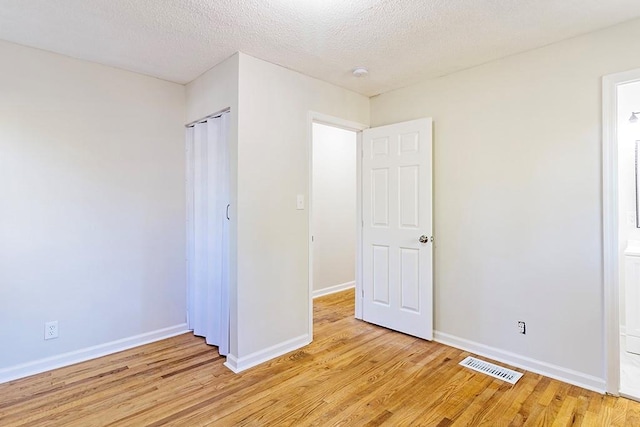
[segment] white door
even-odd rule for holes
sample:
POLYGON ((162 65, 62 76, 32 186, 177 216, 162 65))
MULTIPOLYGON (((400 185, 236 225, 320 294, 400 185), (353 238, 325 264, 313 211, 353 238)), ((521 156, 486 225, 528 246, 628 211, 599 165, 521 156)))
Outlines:
POLYGON ((186 131, 187 187, 187 297, 189 324, 195 335, 205 337, 207 344, 218 346, 219 354, 228 355, 229 347, 229 219, 228 215, 229 195, 228 113, 224 113, 188 127, 186 131))
POLYGON ((432 229, 432 119, 420 119, 363 131, 362 192, 363 233, 362 242, 363 320, 411 335, 430 340, 433 336, 432 229))

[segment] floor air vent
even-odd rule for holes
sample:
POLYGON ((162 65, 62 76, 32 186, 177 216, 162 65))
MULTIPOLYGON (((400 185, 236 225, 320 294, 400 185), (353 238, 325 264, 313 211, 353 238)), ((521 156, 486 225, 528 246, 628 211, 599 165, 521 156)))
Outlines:
POLYGON ((523 374, 479 359, 469 356, 459 363, 461 365, 471 369, 491 376, 505 381, 514 384, 523 376, 523 374))

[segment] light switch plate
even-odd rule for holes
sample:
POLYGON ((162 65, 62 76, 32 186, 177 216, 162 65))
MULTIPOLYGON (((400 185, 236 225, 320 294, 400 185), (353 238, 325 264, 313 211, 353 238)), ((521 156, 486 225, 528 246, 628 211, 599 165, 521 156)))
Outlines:
POLYGON ((299 210, 303 210, 304 208, 304 195, 297 195, 296 205, 296 209, 299 210))

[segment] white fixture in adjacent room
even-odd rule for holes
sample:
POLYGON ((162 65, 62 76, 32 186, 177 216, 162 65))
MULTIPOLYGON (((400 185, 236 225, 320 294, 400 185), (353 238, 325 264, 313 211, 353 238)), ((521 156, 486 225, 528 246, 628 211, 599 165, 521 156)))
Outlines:
POLYGON ((625 261, 625 286, 626 296, 625 301, 626 307, 626 351, 640 355, 640 241, 629 241, 628 246, 624 253, 625 261))

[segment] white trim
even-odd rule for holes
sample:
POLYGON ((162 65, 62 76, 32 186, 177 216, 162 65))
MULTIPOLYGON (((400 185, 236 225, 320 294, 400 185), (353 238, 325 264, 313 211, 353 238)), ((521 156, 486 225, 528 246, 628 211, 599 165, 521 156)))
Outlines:
POLYGON ((352 131, 358 132, 369 128, 369 126, 361 123, 356 122, 343 119, 338 117, 332 116, 326 114, 310 111, 309 114, 310 124, 314 122, 319 123, 352 131))
POLYGON ((355 317, 361 320, 361 291, 362 247, 361 243, 362 215, 361 201, 362 197, 361 191, 362 185, 361 166, 362 139, 361 135, 362 131, 370 126, 317 112, 309 111, 307 121, 307 143, 309 172, 307 186, 308 230, 308 266, 309 274, 308 278, 309 306, 308 333, 311 340, 313 339, 313 300, 314 296, 313 283, 313 245, 312 238, 313 234, 312 199, 313 165, 313 123, 319 123, 356 132, 356 147, 357 151, 356 160, 356 224, 361 224, 356 229, 356 262, 355 285, 356 290, 355 305, 355 317))
POLYGON ((6 368, 0 370, 0 383, 6 382, 86 361, 165 339, 188 332, 187 324, 183 323, 178 325, 98 345, 81 349, 42 359, 6 368))
POLYGON ((604 368, 607 392, 617 396, 620 389, 620 338, 619 299, 618 196, 617 99, 617 86, 640 80, 640 69, 636 69, 619 73, 604 76, 602 86, 602 139, 602 177, 603 195, 602 204, 603 226, 603 297, 604 349, 604 368))
POLYGON ((619 394, 621 395, 619 396, 638 402, 640 402, 640 394, 640 390, 629 390, 625 392, 626 391, 621 390, 619 394))
POLYGON ((503 363, 536 373, 577 386, 600 393, 605 393, 605 380, 600 378, 562 367, 506 351, 437 331, 434 331, 434 341, 479 355, 503 363))
POLYGON ((306 334, 283 342, 240 358, 233 355, 229 354, 224 365, 229 369, 235 373, 239 373, 243 371, 280 356, 303 347, 311 343, 310 335, 306 334))
POLYGON ((186 317, 187 327, 193 330, 194 326, 190 313, 194 313, 193 265, 194 257, 193 249, 194 233, 194 211, 193 207, 194 195, 194 190, 193 169, 194 163, 193 159, 194 153, 194 128, 187 128, 185 136, 185 207, 186 219, 185 223, 186 241, 185 261, 186 299, 186 317))
POLYGON ((313 291, 313 299, 323 296, 332 294, 346 290, 351 289, 355 287, 355 281, 352 281, 340 284, 313 291))
POLYGON ((355 293, 355 309, 354 318, 362 320, 363 316, 362 310, 363 298, 363 287, 362 283, 363 265, 362 241, 363 229, 362 198, 362 174, 363 132, 359 131, 356 138, 357 155, 356 156, 356 173, 357 179, 356 184, 357 188, 356 193, 356 260, 355 283, 356 292, 355 293))

